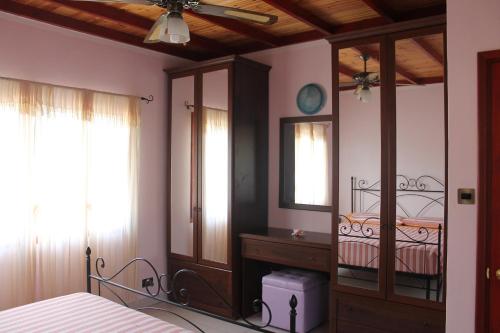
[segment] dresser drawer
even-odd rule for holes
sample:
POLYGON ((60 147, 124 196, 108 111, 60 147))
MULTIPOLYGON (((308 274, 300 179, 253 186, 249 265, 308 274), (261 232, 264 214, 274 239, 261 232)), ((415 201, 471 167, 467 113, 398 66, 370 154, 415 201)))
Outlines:
POLYGON ((440 311, 393 303, 371 299, 359 299, 353 296, 348 296, 342 299, 337 299, 337 333, 364 332, 391 332, 396 333, 400 332, 411 333, 444 333, 444 313, 440 311), (353 329, 357 325, 362 325, 364 329, 353 329))
POLYGON ((326 249, 303 246, 298 246, 289 244, 274 242, 270 242, 251 239, 243 239, 242 246, 242 257, 263 261, 271 262, 294 267, 329 272, 330 270, 330 251, 326 249))

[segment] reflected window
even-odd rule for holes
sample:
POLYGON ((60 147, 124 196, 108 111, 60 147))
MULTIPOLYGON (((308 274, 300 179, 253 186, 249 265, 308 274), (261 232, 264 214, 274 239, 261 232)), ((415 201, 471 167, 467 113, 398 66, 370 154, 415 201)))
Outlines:
POLYGON ((331 116, 312 116, 308 117, 282 118, 280 134, 281 145, 280 170, 280 208, 286 208, 329 211, 331 203, 331 145, 332 135, 331 116))
POLYGON ((295 134, 295 202, 299 204, 316 205, 327 206, 331 204, 328 188, 328 160, 327 137, 328 123, 298 123, 294 124, 295 134))

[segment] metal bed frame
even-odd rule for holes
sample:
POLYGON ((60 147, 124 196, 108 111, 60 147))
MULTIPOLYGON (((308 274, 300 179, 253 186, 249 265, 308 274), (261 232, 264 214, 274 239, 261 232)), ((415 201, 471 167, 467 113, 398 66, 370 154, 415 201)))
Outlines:
MULTIPOLYGON (((409 209, 400 202, 396 202, 397 208, 407 217, 423 217, 426 211, 436 205, 444 208, 444 193, 445 187, 443 183, 433 176, 425 175, 414 178, 402 175, 397 175, 399 185, 396 190, 396 198, 420 198, 425 202, 416 214, 411 214, 409 209)), ((411 272, 402 272, 396 271, 397 275, 426 281, 423 287, 407 284, 396 284, 405 287, 426 290, 426 299, 430 300, 430 295, 433 290, 436 294, 434 299, 439 302, 442 286, 442 226, 439 225, 437 242, 429 241, 430 232, 428 228, 422 226, 418 228, 418 237, 413 237, 404 232, 401 228, 395 225, 395 232, 405 238, 397 239, 397 243, 406 243, 397 250, 423 245, 426 252, 428 247, 437 247, 437 261, 436 274, 427 274, 411 272), (436 288, 431 288, 432 281, 436 281, 436 288)), ((370 213, 380 205, 380 180, 370 184, 364 178, 358 181, 355 177, 351 177, 351 212, 361 212, 370 213), (373 200, 365 209, 365 196, 370 196, 373 200)), ((350 237, 345 242, 357 242, 351 239, 371 239, 377 240, 378 238, 369 223, 381 219, 369 217, 362 221, 350 220, 346 215, 339 215, 339 224, 338 237, 350 237)), ((379 269, 369 267, 341 264, 337 266, 350 270, 351 276, 341 277, 372 281, 367 279, 356 277, 353 271, 362 271, 375 272, 379 269)), ((410 271, 411 267, 396 254, 396 259, 410 271)), ((378 254, 369 261, 368 265, 378 258, 378 254)), ((363 243, 369 246, 376 246, 363 243)))
MULTIPOLYGON (((270 326, 272 319, 272 312, 269 306, 265 302, 260 299, 256 299, 252 302, 252 306, 255 312, 267 310, 269 320, 265 323, 260 325, 251 322, 239 312, 240 321, 234 320, 191 307, 189 304, 190 297, 189 292, 186 288, 179 288, 178 286, 183 277, 188 276, 196 278, 202 286, 211 291, 214 295, 222 301, 224 305, 231 309, 232 307, 219 292, 204 279, 204 278, 194 271, 186 269, 178 270, 170 280, 167 274, 159 274, 158 271, 149 260, 142 258, 136 258, 131 260, 110 276, 106 276, 100 271, 106 267, 104 258, 98 257, 95 261, 95 274, 92 274, 91 250, 89 246, 86 250, 86 288, 88 293, 92 293, 92 281, 97 282, 97 294, 101 297, 101 289, 105 288, 125 306, 140 311, 145 311, 152 310, 165 312, 181 319, 189 324, 199 332, 205 333, 205 331, 197 324, 177 313, 157 306, 151 306, 131 307, 113 288, 123 290, 163 304, 167 304, 204 315, 258 332, 273 333, 266 329, 270 326), (137 290, 127 286, 122 285, 116 282, 116 278, 132 266, 137 264, 143 264, 151 269, 153 276, 153 287, 149 286, 144 287, 145 291, 137 290)), ((290 313, 290 333, 296 333, 296 319, 297 313, 296 309, 298 302, 296 296, 293 294, 289 301, 290 313)))

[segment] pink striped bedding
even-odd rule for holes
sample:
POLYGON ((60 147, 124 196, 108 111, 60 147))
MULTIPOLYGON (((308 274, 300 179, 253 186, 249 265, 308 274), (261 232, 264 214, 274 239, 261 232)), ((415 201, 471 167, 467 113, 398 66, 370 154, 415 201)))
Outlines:
POLYGON ((183 333, 190 332, 172 324, 165 322, 143 313, 128 308, 101 297, 86 293, 76 293, 30 304, 0 312, 0 332, 28 332, 32 333, 41 332, 141 332, 183 333))
MULTIPOLYGON (((417 225, 405 226, 403 220, 403 225, 398 225, 396 229, 396 257, 395 268, 397 272, 401 272, 430 275, 438 274, 438 246, 432 244, 438 244, 438 228, 427 228, 428 234, 417 225), (417 240, 424 241, 431 244, 419 244, 410 241, 417 240)), ((350 229, 350 224, 345 221, 339 224, 339 243, 338 256, 339 264, 360 267, 377 269, 379 264, 379 244, 380 230, 378 220, 371 220, 363 226, 363 233, 360 229, 359 224, 355 224, 353 230, 350 229), (371 235, 371 237, 365 237, 371 235)), ((442 272, 443 249, 443 245, 441 245, 441 270, 442 272)), ((444 232, 441 233, 441 244, 443 244, 443 236, 444 232)))

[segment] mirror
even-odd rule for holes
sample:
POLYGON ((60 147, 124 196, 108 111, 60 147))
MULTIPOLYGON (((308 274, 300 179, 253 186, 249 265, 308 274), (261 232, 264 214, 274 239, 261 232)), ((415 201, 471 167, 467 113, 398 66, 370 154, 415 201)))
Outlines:
POLYGON ((195 80, 193 75, 172 80, 172 110, 171 121, 172 125, 171 142, 171 146, 172 156, 176 156, 171 163, 171 193, 175 193, 171 198, 171 220, 170 241, 171 253, 182 256, 193 257, 194 253, 194 244, 193 239, 194 225, 196 217, 195 209, 197 205, 196 198, 196 183, 193 179, 193 173, 196 175, 196 135, 196 116, 193 108, 187 108, 185 104, 194 104, 194 92, 195 80))
POLYGON ((332 151, 331 147, 332 137, 332 115, 321 115, 317 116, 280 118, 280 194, 279 207, 284 208, 323 211, 331 211, 331 193, 332 151))
POLYGON ((202 217, 201 230, 202 244, 201 248, 203 260, 226 264, 228 263, 228 239, 229 183, 230 166, 229 161, 229 96, 228 79, 229 73, 227 69, 203 73, 203 102, 201 122, 202 131, 201 135, 202 185, 202 217))
POLYGON ((381 114, 381 105, 380 72, 384 70, 380 57, 380 43, 358 45, 338 50, 339 68, 338 80, 339 84, 339 185, 338 202, 339 214, 337 235, 338 247, 337 284, 371 290, 381 290, 382 280, 380 279, 379 268, 383 262, 380 257, 380 250, 385 231, 381 226, 381 207, 380 200, 382 160, 381 155, 381 114))
POLYGON ((394 79, 396 83, 396 195, 394 204, 396 212, 396 226, 394 231, 394 294, 439 302, 443 302, 443 284, 445 223, 445 177, 446 163, 445 118, 444 53, 444 39, 442 33, 395 40, 395 60, 399 70, 394 79))

